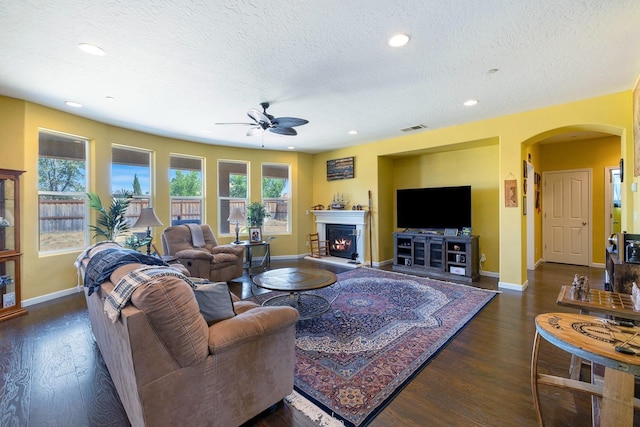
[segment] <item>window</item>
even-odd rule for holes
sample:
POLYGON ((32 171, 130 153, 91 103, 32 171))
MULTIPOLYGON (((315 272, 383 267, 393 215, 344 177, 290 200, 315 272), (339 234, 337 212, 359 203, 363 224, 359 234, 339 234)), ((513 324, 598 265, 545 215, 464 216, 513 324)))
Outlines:
POLYGON ((89 243, 88 223, 88 208, 86 203, 87 181, 87 165, 88 139, 50 131, 40 130, 39 136, 38 181, 39 215, 39 252, 50 253, 85 248, 89 243))
MULTIPOLYGON (((112 195, 123 192, 127 192, 133 196, 126 215, 130 225, 133 226, 140 214, 142 208, 150 207, 151 183, 151 152, 143 150, 113 145, 112 150, 111 181, 111 189, 112 195)), ((131 229, 135 232, 141 232, 146 230, 131 229)))
MULTIPOLYGON (((232 234, 231 230, 235 230, 235 223, 232 228, 228 219, 232 208, 240 207, 246 219, 246 207, 248 199, 248 164, 244 162, 218 161, 218 176, 219 224, 219 234, 232 234)), ((238 225, 242 228, 246 226, 246 222, 242 222, 238 225)))
POLYGON ((290 218, 289 211, 290 189, 289 164, 284 164, 264 163, 262 166, 262 195, 263 203, 270 215, 265 221, 264 226, 264 234, 278 234, 290 232, 290 218))
POLYGON ((613 194, 612 193, 613 204, 614 208, 618 208, 622 206, 621 199, 621 181, 620 170, 616 169, 611 171, 611 179, 613 194))
POLYGON ((175 155, 170 155, 170 176, 171 216, 171 226, 176 225, 183 224, 188 222, 201 224, 203 215, 203 177, 202 168, 203 160, 199 158, 175 155))

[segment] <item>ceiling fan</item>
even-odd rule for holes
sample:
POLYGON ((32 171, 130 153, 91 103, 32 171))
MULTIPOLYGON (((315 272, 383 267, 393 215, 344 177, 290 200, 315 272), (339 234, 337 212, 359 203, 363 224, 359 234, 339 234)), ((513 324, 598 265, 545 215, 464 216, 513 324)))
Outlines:
POLYGON ((263 110, 262 112, 254 108, 249 109, 247 114, 253 121, 253 123, 214 123, 217 125, 245 125, 252 126, 247 132, 247 136, 251 136, 261 134, 267 130, 274 133, 282 135, 288 135, 292 136, 297 135, 297 131, 292 127, 300 126, 308 123, 308 120, 292 117, 275 117, 267 113, 267 109, 271 105, 267 102, 261 102, 261 106, 263 110))

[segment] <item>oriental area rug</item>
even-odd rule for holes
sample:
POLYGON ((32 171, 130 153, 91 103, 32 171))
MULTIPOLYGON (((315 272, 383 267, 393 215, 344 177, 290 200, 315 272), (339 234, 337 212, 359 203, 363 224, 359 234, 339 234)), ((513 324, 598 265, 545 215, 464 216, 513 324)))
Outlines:
MULTIPOLYGON (((464 285, 368 268, 359 268, 338 275, 338 282, 332 286, 312 292, 331 300, 331 309, 321 316, 297 322, 296 353, 295 392, 347 426, 362 427, 369 423, 395 396, 497 293, 464 285)), ((275 293, 269 293, 254 297, 261 302, 275 293)))

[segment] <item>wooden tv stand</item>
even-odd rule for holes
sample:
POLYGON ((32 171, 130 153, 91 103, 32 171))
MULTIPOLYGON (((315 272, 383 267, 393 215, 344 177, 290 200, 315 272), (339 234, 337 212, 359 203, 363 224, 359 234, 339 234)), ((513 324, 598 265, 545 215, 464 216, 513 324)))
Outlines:
POLYGON ((392 270, 405 273, 464 282, 470 282, 479 279, 479 236, 445 236, 437 234, 414 232, 394 232, 394 256, 392 270))

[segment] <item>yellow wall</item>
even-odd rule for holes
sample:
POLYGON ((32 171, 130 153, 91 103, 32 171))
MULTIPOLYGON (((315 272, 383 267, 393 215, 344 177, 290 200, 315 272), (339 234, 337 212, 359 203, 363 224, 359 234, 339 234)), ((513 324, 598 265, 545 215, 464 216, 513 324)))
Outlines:
POLYGON ((2 151, 0 155, 0 168, 11 169, 24 170, 24 115, 25 103, 18 100, 0 97, 0 147, 2 151))
MULTIPOLYGON (((307 154, 259 149, 241 149, 195 143, 174 139, 164 138, 107 125, 27 102, 0 97, 0 130, 2 153, 0 167, 27 170, 22 179, 22 251, 24 255, 22 267, 22 295, 24 300, 66 290, 76 285, 77 279, 73 263, 78 253, 72 253, 40 256, 38 252, 37 167, 39 127, 89 138, 90 142, 90 190, 108 199, 111 191, 110 172, 111 146, 117 144, 150 150, 153 154, 154 169, 152 202, 160 220, 165 224, 169 224, 169 154, 184 154, 205 157, 205 190, 206 194, 205 219, 208 224, 216 225, 218 219, 217 202, 217 164, 218 159, 250 161, 252 200, 259 200, 261 195, 261 162, 291 163, 292 217, 292 233, 279 236, 272 242, 272 253, 276 256, 296 256, 306 252, 306 237, 312 226, 306 221, 300 221, 301 213, 311 205, 311 176, 305 172, 311 169, 311 156, 307 154)), ((229 243, 235 236, 217 236, 220 243, 229 243)), ((156 227, 153 231, 156 244, 163 227, 156 227)))
MULTIPOLYGON (((534 177, 528 177, 527 179, 533 183, 533 193, 527 196, 533 198, 534 211, 528 211, 526 215, 533 215, 534 231, 534 241, 533 246, 534 250, 533 259, 535 263, 541 260, 542 256, 542 185, 536 185, 534 177), (539 207, 536 208, 535 204, 536 198, 536 192, 538 192, 539 202, 539 207)), ((525 148, 525 157, 533 166, 533 172, 538 174, 541 176, 540 166, 538 165, 540 157, 540 152, 541 144, 535 144, 525 148)))
MULTIPOLYGON (((41 258, 37 253, 38 242, 37 181, 38 131, 40 127, 82 136, 91 139, 91 189, 103 197, 109 196, 111 143, 153 150, 155 166, 154 206, 163 222, 169 221, 168 159, 171 152, 206 157, 206 222, 216 224, 218 217, 216 198, 216 163, 218 159, 250 161, 253 198, 257 200, 261 162, 283 162, 292 164, 292 234, 278 237, 273 244, 273 255, 298 255, 306 253, 306 235, 315 228, 313 215, 305 212, 318 202, 327 206, 335 193, 343 193, 351 204, 368 205, 368 193, 372 195, 372 255, 367 247, 366 259, 381 262, 391 259, 394 224, 394 192, 401 174, 411 186, 457 182, 444 176, 457 172, 474 187, 474 234, 479 234, 482 251, 488 255, 484 270, 499 272, 501 286, 522 289, 526 284, 526 227, 522 210, 504 207, 503 181, 515 176, 522 189, 522 162, 540 140, 553 135, 576 130, 595 130, 619 136, 620 152, 629 165, 633 164, 632 123, 632 93, 628 91, 556 106, 446 128, 423 131, 404 136, 314 155, 258 149, 243 149, 201 144, 154 136, 107 125, 27 102, 0 97, 0 168, 24 169, 22 201, 23 298, 29 299, 67 289, 76 284, 75 272, 71 265, 77 254, 53 255, 41 258), (326 181, 326 160, 355 156, 355 179, 326 181)), ((640 207, 640 197, 630 191, 634 171, 627 167, 623 188, 622 228, 632 233, 640 228, 633 219, 633 212, 640 207)), ((219 236, 222 243, 230 241, 232 236, 219 236)), ((154 229, 154 240, 158 240, 161 229, 154 229)))
MULTIPOLYGON (((490 188, 498 188, 499 194, 493 214, 498 216, 499 225, 497 235, 485 237, 479 233, 481 242, 498 239, 497 261, 493 253, 495 246, 486 249, 487 256, 492 258, 487 268, 494 269, 497 262, 501 286, 521 290, 526 284, 526 221, 521 208, 508 208, 504 206, 503 180, 516 177, 520 195, 523 183, 522 170, 522 161, 526 159, 527 148, 550 136, 578 130, 599 131, 620 137, 620 149, 623 157, 633 159, 632 129, 632 91, 618 93, 506 116, 444 128, 424 131, 314 156, 314 173, 324 174, 326 160, 349 156, 356 156, 356 166, 364 164, 377 169, 377 183, 394 177, 381 175, 390 171, 388 167, 383 168, 372 160, 378 157, 415 157, 405 160, 407 182, 419 182, 420 162, 417 157, 431 155, 435 152, 469 150, 497 142, 497 169, 494 176, 496 181, 490 188)), ((360 192, 369 187, 369 182, 357 179, 328 183, 323 180, 314 181, 313 193, 316 204, 326 200, 334 192, 360 192)), ((382 262, 390 258, 392 244, 393 220, 374 224, 374 232, 378 246, 374 248, 373 261, 382 262)), ((637 225, 631 222, 633 209, 640 205, 640 200, 632 203, 623 204, 622 221, 624 230, 633 230, 637 225)), ((374 200, 374 212, 389 208, 388 202, 391 196, 377 194, 374 200), (377 201, 383 200, 388 206, 381 206, 377 201)), ((623 189, 623 199, 633 200, 630 190, 631 174, 625 170, 625 183, 623 189)), ((446 170, 456 168, 458 161, 454 156, 449 158, 446 170)), ((376 193, 383 188, 378 184, 376 193)))
POLYGON ((575 169, 592 169, 592 191, 591 195, 592 215, 591 221, 592 227, 592 257, 593 263, 604 265, 605 231, 605 185, 609 185, 608 177, 605 173, 605 167, 617 167, 620 159, 620 137, 607 137, 580 141, 573 141, 556 144, 543 145, 540 149, 540 163, 541 172, 560 171, 575 169))
MULTIPOLYGON (((494 144, 475 148, 400 158, 395 161, 393 172, 394 193, 397 188, 411 188, 472 185, 472 222, 473 234, 481 236, 479 240, 480 252, 486 254, 486 262, 481 266, 483 270, 497 273, 499 268, 499 232, 498 209, 499 202, 498 173, 498 145, 494 144)), ((395 222, 395 197, 394 202, 385 208, 394 213, 393 225, 395 222)), ((383 254, 386 260, 393 256, 393 251, 383 254)), ((436 209, 441 207, 432 207, 436 209)))

